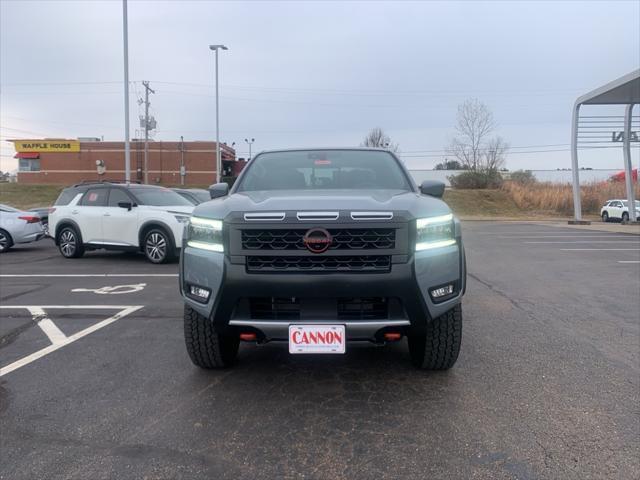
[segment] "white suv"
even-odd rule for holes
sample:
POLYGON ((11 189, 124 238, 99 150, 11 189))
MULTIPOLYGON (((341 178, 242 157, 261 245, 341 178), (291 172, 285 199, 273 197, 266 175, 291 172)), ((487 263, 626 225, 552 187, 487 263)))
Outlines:
POLYGON ((182 242, 183 227, 188 220, 194 207, 189 201, 170 189, 157 186, 108 182, 78 184, 63 190, 49 214, 49 229, 62 255, 67 258, 77 258, 82 256, 86 250, 106 249, 143 252, 151 263, 163 263, 175 258, 182 242))
MULTIPOLYGON (((627 199, 613 199, 605 202, 605 203, 601 209, 601 217, 603 222, 607 222, 613 220, 618 220, 626 222, 630 219, 628 204, 627 199)), ((640 220, 640 201, 635 200, 635 219, 640 220)))

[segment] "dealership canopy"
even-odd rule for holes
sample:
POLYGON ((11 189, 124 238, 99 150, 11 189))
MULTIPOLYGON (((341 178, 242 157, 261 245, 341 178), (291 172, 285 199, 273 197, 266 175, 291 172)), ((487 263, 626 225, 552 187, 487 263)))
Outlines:
MULTIPOLYGON (((617 122, 610 117, 606 120, 602 120, 603 117, 580 117, 580 106, 585 105, 626 105, 623 123, 623 132, 617 137, 614 131, 610 141, 617 141, 616 138, 620 138, 623 143, 623 150, 626 188, 628 201, 630 206, 634 206, 634 195, 631 158, 631 148, 632 134, 631 130, 633 105, 640 103, 640 68, 630 73, 596 89, 578 98, 574 104, 573 115, 571 148, 573 183, 574 207, 574 222, 582 222, 579 176, 578 151, 579 134, 583 128, 588 134, 598 133, 587 128, 596 129, 603 125, 612 126, 617 122)), ((600 144, 604 142, 597 136, 590 135, 586 137, 594 140, 586 140, 585 143, 600 144)), ((634 220, 633 209, 630 208, 630 220, 634 220)), ((597 145, 595 148, 604 148, 597 145)))

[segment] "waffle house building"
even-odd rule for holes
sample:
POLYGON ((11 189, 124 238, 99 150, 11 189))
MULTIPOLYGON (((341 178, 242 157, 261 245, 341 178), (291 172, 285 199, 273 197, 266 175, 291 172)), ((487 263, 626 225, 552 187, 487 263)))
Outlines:
MULTIPOLYGON (((125 153, 124 142, 102 141, 96 138, 90 139, 23 139, 11 140, 15 149, 15 158, 19 160, 18 183, 31 184, 54 184, 67 185, 84 181, 125 180, 125 153)), ((216 181, 216 142, 204 141, 175 142, 171 141, 150 141, 148 149, 149 184, 168 185, 208 185, 216 181)), ((144 182, 144 141, 130 141, 130 152, 131 179, 144 182)), ((234 148, 220 144, 223 168, 222 176, 237 176, 245 162, 236 160, 234 148)))

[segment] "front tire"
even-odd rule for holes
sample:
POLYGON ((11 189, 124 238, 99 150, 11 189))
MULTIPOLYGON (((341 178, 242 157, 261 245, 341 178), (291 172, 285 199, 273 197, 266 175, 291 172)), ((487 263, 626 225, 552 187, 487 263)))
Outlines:
POLYGON ((603 222, 605 222, 605 223, 609 221, 609 216, 607 211, 603 212, 601 217, 603 222))
POLYGON ((153 228, 147 232, 144 238, 143 248, 146 257, 149 262, 156 264, 166 263, 175 257, 175 250, 172 239, 169 234, 162 229, 158 228, 153 228))
POLYGON ((13 241, 10 234, 5 230, 4 229, 0 229, 0 253, 3 253, 9 250, 13 244, 13 241))
POLYGON ((426 333, 409 335, 408 340, 411 359, 413 364, 418 368, 432 370, 446 370, 452 367, 456 363, 460 350, 462 334, 462 312, 461 305, 459 304, 452 309, 440 316, 427 323, 426 333))
POLYGON ((84 253, 84 248, 78 232, 72 227, 64 227, 60 232, 58 238, 58 247, 61 254, 66 258, 80 258, 84 253))
POLYGON ((226 368, 232 365, 235 361, 239 347, 239 337, 232 335, 223 335, 216 331, 212 321, 198 313, 189 306, 185 305, 184 310, 184 331, 186 348, 192 363, 201 368, 210 369, 226 368))

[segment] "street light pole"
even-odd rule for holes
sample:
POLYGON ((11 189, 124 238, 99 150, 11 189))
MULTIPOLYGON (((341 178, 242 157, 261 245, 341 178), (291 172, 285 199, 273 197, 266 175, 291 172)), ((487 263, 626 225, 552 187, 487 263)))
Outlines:
POLYGON ((245 142, 249 145, 249 156, 248 160, 251 160, 252 156, 252 145, 255 141, 254 137, 253 139, 252 137, 250 142, 247 138, 245 138, 245 142))
POLYGON ((125 117, 125 179, 128 184, 131 180, 130 169, 130 149, 129 126, 129 83, 128 76, 129 78, 128 69, 128 30, 127 7, 127 0, 123 0, 123 33, 124 55, 124 95, 125 117))
POLYGON ((222 173, 219 135, 219 88, 218 77, 219 79, 218 70, 218 50, 229 50, 225 45, 210 45, 209 48, 215 52, 215 86, 216 120, 216 171, 217 183, 220 183, 222 178, 221 173, 222 173))

